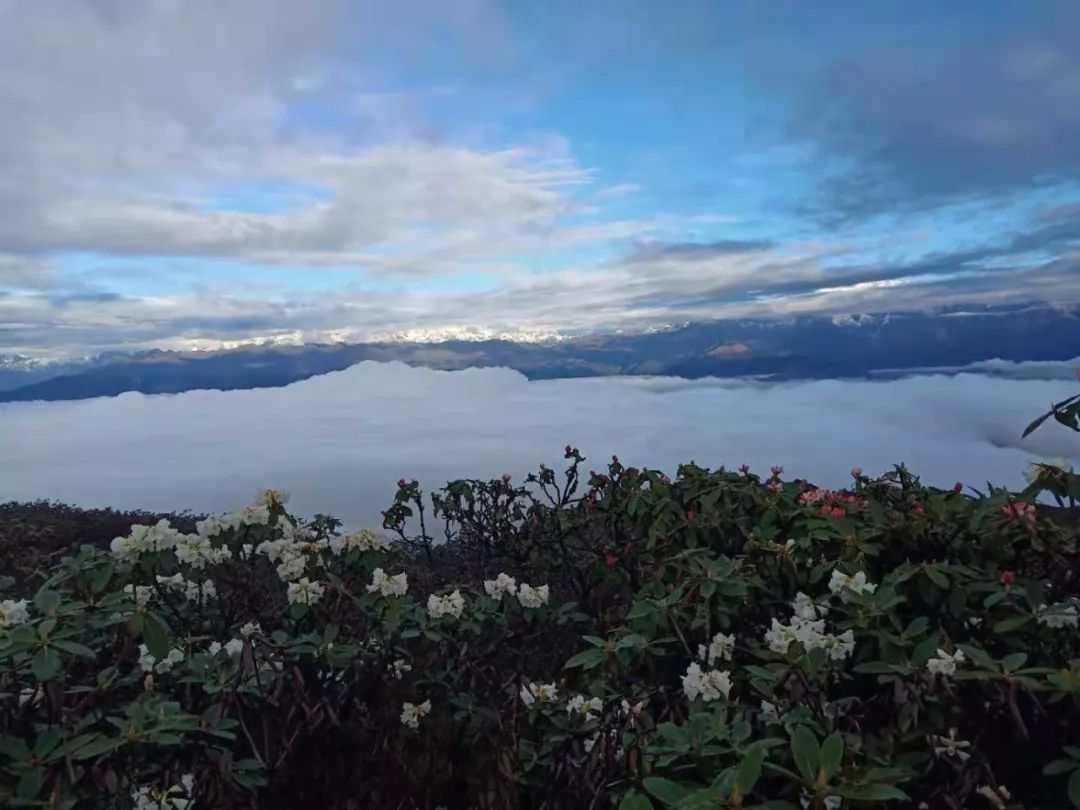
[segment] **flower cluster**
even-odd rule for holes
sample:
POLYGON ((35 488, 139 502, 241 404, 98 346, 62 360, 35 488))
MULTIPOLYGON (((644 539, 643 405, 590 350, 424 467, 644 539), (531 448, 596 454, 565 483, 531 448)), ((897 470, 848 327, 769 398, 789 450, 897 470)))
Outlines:
POLYGON ((521 583, 517 592, 517 597, 521 605, 527 608, 539 608, 548 603, 549 599, 549 589, 548 585, 544 585, 533 587, 525 583, 521 583))
POLYGON ((505 573, 499 573, 495 580, 485 580, 483 584, 485 591, 490 598, 496 601, 500 601, 505 594, 516 595, 517 591, 517 584, 514 578, 505 573))
POLYGON ((369 529, 362 529, 355 532, 342 535, 332 538, 328 545, 330 551, 337 556, 351 549, 357 549, 361 551, 383 551, 389 548, 390 544, 386 537, 369 529))
POLYGON ((307 577, 303 577, 297 581, 288 583, 287 588, 287 598, 290 604, 299 604, 312 605, 318 602, 324 594, 325 588, 321 583, 312 581, 307 577))
POLYGON ((408 589, 407 574, 403 572, 389 577, 382 568, 375 568, 372 574, 372 582, 367 587, 367 592, 378 592, 384 597, 405 595, 408 589))
POLYGON ((706 703, 718 699, 722 696, 727 698, 732 686, 729 672, 718 670, 703 671, 698 663, 692 662, 688 667, 686 674, 682 678, 683 691, 691 702, 700 696, 706 703))
POLYGON ((1065 627, 1077 628, 1080 618, 1076 605, 1058 603, 1051 605, 1041 605, 1036 610, 1036 616, 1038 623, 1042 624, 1051 629, 1057 629, 1065 627))
POLYGON ((429 616, 434 619, 450 616, 454 618, 460 618, 466 603, 459 590, 455 590, 447 595, 440 596, 433 594, 428 597, 427 608, 429 616))
POLYGON ((171 649, 163 659, 156 659, 145 644, 141 644, 139 648, 140 655, 138 663, 143 672, 154 672, 161 674, 171 671, 175 665, 181 663, 185 657, 183 651, 177 648, 171 649))
POLYGON ((865 499, 855 495, 821 488, 812 488, 802 493, 799 498, 800 505, 809 506, 817 505, 825 516, 835 518, 844 518, 847 513, 846 507, 859 507, 865 503, 865 499))
POLYGON ((420 720, 431 712, 431 704, 430 700, 426 700, 420 704, 415 704, 408 702, 404 702, 400 718, 402 724, 411 729, 418 729, 420 720))
POLYGON ((244 641, 238 638, 234 638, 222 645, 219 641, 213 641, 208 647, 209 655, 216 656, 223 648, 228 656, 237 656, 243 651, 244 641))
POLYGON ((134 789, 131 794, 133 810, 187 810, 192 804, 190 798, 193 794, 194 788, 194 774, 187 774, 181 777, 180 784, 174 785, 163 791, 151 786, 140 786, 134 789))
MULTIPOLYGON (((212 580, 207 579, 200 583, 194 580, 187 580, 180 572, 170 576, 157 575, 156 580, 161 589, 181 595, 185 601, 192 601, 198 604, 202 604, 208 600, 218 597, 216 587, 212 580)), ((136 599, 141 609, 146 603, 137 596, 136 599)), ((144 586, 138 586, 137 591, 144 586)))
POLYGON ((1023 523, 1029 525, 1033 525, 1036 521, 1036 510, 1033 504, 1021 502, 1014 502, 1004 506, 1002 509, 1003 516, 1006 521, 1023 523))
POLYGON ((576 695, 568 701, 566 708, 568 714, 579 716, 586 721, 591 719, 603 710, 603 704, 600 698, 595 697, 587 698, 582 695, 576 695))
POLYGON ((824 606, 816 605, 807 595, 800 592, 792 603, 794 614, 786 625, 773 617, 770 629, 766 632, 764 640, 771 651, 786 654, 792 642, 799 642, 806 651, 820 648, 825 649, 832 660, 842 660, 850 656, 854 650, 854 632, 849 629, 838 635, 827 633, 825 629, 825 621, 823 617, 827 610, 824 606))
POLYGON ((834 569, 829 582, 829 588, 832 593, 838 595, 845 601, 850 601, 850 594, 872 594, 876 589, 876 585, 868 582, 865 572, 860 571, 853 575, 846 575, 838 569, 834 569))
POLYGON ((718 660, 731 660, 733 655, 735 640, 734 634, 726 635, 718 632, 713 638, 707 648, 703 644, 698 646, 698 657, 705 661, 710 667, 718 660))
POLYGON ((117 559, 128 560, 137 558, 141 554, 168 550, 173 549, 181 538, 186 537, 172 527, 167 519, 162 519, 153 525, 132 525, 130 534, 125 537, 115 537, 110 544, 110 550, 117 559))
POLYGON ((963 651, 957 650, 951 655, 942 649, 938 649, 935 655, 928 660, 927 665, 927 669, 933 674, 938 674, 950 676, 956 672, 958 665, 967 661, 963 651))
POLYGON ((544 684, 535 682, 532 682, 522 686, 519 694, 522 701, 527 707, 532 707, 534 703, 549 704, 554 703, 557 698, 557 688, 555 683, 544 684))
POLYGON ((29 617, 28 603, 26 599, 15 600, 5 599, 0 602, 0 630, 6 630, 29 621, 29 617))
POLYGON ((931 735, 929 741, 933 747, 934 755, 940 758, 955 758, 962 762, 966 761, 972 756, 966 749, 971 748, 971 743, 957 738, 957 728, 950 728, 948 737, 937 735, 931 735))

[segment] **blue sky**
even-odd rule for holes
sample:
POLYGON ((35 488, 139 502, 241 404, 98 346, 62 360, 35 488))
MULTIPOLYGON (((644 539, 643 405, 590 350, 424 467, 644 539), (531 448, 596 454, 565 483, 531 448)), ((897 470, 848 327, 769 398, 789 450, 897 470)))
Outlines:
POLYGON ((191 0, 61 2, 0 0, 0 346, 0 353, 60 356, 149 347, 206 348, 254 339, 328 340, 466 334, 533 337, 725 317, 775 317, 1040 301, 1075 303, 1080 252, 1080 54, 1069 34, 1080 28, 1080 14, 1072 3, 980 2, 611 2, 365 1, 191 0))

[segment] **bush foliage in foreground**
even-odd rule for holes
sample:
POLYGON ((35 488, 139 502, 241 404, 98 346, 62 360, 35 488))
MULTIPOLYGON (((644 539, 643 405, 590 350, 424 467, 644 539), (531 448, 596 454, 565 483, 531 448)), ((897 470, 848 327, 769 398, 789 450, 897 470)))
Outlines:
POLYGON ((1040 490, 1066 500, 1078 496, 1077 475, 1043 466, 1023 495, 931 490, 902 468, 875 480, 855 470, 851 489, 834 493, 772 475, 681 467, 675 480, 612 461, 605 472, 584 475, 579 451, 568 446, 566 471, 543 469, 520 486, 503 480, 454 482, 425 502, 415 484, 402 480, 381 532, 342 533, 334 519, 297 520, 274 491, 232 516, 207 519, 186 535, 164 522, 134 528, 107 548, 86 546, 36 577, 5 581, 0 608, 0 802, 5 806, 175 808, 261 807, 662 808, 1080 807, 1080 569, 1074 527, 1032 506, 1040 490))

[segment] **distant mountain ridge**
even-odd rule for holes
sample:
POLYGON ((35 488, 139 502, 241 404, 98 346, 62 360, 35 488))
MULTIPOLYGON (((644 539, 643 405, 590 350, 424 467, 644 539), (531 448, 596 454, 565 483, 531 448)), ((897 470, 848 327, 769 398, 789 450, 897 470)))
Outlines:
POLYGON ((775 379, 813 379, 867 377, 887 369, 892 374, 942 367, 953 368, 995 359, 1010 361, 1065 361, 1080 355, 1080 307, 1028 306, 842 316, 801 316, 785 320, 744 319, 704 322, 640 334, 598 334, 550 341, 518 342, 499 339, 246 346, 218 351, 180 352, 157 350, 45 365, 16 361, 0 368, 0 401, 65 400, 117 395, 125 392, 174 393, 198 389, 224 390, 277 387, 367 361, 403 363, 444 370, 496 365, 515 369, 531 379, 629 375, 663 375, 689 378, 754 376, 775 379))

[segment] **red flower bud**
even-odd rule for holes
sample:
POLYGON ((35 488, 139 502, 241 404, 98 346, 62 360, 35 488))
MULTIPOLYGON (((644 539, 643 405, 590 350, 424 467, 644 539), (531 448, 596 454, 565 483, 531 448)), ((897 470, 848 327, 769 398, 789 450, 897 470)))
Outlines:
POLYGON ((512 476, 509 474, 503 474, 501 477, 502 482, 505 484, 509 484, 512 480, 512 476))
POLYGON ((572 455, 573 450, 572 449, 571 445, 567 444, 564 449, 564 451, 567 456, 572 455))
POLYGON ((1001 583, 1007 586, 1012 585, 1015 580, 1015 573, 1010 570, 1005 570, 1001 575, 1000 579, 1001 583))
POLYGON ((605 562, 608 568, 613 568, 617 564, 618 560, 617 556, 613 554, 607 554, 605 558, 605 562))
POLYGON ((686 518, 688 522, 693 523, 696 516, 694 510, 686 510, 686 518))
POLYGON ((745 475, 749 473, 750 469, 749 465, 744 463, 739 468, 739 472, 745 475))
POLYGON ((671 483, 671 479, 666 475, 662 475, 660 480, 662 484, 666 485, 670 485, 671 483))
POLYGON ((957 482, 954 484, 953 491, 956 493, 961 493, 963 489, 963 485, 961 482, 957 482))
POLYGON ((407 484, 404 478, 398 480, 397 485, 400 488, 404 488, 408 485, 407 484))

